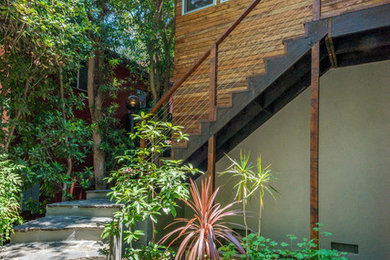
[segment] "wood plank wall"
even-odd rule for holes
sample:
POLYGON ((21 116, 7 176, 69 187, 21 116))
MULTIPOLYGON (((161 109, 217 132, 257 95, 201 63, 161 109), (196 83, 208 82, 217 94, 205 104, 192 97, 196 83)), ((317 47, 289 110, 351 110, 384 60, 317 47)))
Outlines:
MULTIPOLYGON (((285 54, 284 40, 304 36, 304 22, 312 20, 312 0, 263 0, 257 6, 219 47, 218 60, 218 84, 217 105, 222 106, 231 106, 231 92, 247 90, 247 76, 265 73, 264 60, 267 58, 285 54)), ((250 4, 253 0, 229 0, 222 3, 218 0, 216 5, 197 11, 188 14, 182 15, 182 0, 176 0, 175 71, 174 76, 175 80, 179 79, 188 69, 250 4)), ((206 120, 208 116, 209 59, 207 59, 183 85, 175 94, 173 100, 174 104, 173 115, 174 123, 187 126, 189 120, 206 120)), ((382 4, 390 1, 390 0, 322 0, 322 15, 326 17, 382 4)), ((186 128, 187 132, 198 132, 200 125, 193 124, 186 128)))
POLYGON ((321 13, 322 18, 334 16, 353 11, 364 9, 371 7, 378 6, 378 5, 390 3, 390 0, 321 0, 321 1, 322 6, 321 13))

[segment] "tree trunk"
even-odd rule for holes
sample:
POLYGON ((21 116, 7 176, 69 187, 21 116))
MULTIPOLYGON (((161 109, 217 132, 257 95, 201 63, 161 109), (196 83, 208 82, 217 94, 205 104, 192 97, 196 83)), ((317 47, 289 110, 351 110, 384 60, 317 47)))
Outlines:
POLYGON ((153 58, 151 55, 150 66, 150 73, 149 77, 150 89, 152 93, 154 103, 156 103, 158 101, 158 97, 155 80, 155 63, 153 58))
POLYGON ((97 133, 99 132, 95 130, 93 132, 93 162, 94 166, 95 182, 95 189, 104 189, 105 187, 105 183, 103 179, 104 178, 105 170, 105 153, 100 147, 102 139, 101 133, 97 133))
POLYGON ((105 152, 101 149, 102 139, 102 135, 99 127, 101 122, 103 118, 102 112, 103 100, 103 92, 99 89, 100 79, 99 74, 100 70, 100 66, 104 66, 103 65, 102 59, 104 59, 102 51, 96 51, 95 56, 89 59, 88 66, 88 80, 87 84, 88 94, 88 98, 90 111, 92 124, 94 125, 93 132, 93 164, 94 168, 95 188, 98 189, 105 189, 105 183, 103 179, 105 172, 105 152))

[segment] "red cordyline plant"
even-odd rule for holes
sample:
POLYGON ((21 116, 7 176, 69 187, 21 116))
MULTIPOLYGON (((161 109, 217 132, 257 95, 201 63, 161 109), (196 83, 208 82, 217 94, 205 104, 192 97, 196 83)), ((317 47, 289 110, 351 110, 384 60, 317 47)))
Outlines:
POLYGON ((175 260, 181 259, 186 251, 188 260, 201 260, 206 259, 215 260, 220 259, 216 243, 222 245, 220 240, 224 239, 234 244, 238 251, 242 254, 247 254, 240 243, 238 234, 225 225, 228 224, 222 220, 226 217, 239 215, 241 211, 235 210, 229 210, 236 202, 223 207, 219 203, 215 203, 215 199, 219 189, 218 187, 211 195, 211 183, 209 179, 201 183, 201 195, 197 186, 191 179, 191 186, 190 190, 193 201, 182 200, 194 211, 194 216, 192 219, 178 218, 172 223, 165 228, 167 228, 172 225, 180 223, 185 225, 175 229, 162 238, 160 242, 164 243, 175 234, 177 236, 169 243, 168 248, 178 239, 182 238, 175 260))

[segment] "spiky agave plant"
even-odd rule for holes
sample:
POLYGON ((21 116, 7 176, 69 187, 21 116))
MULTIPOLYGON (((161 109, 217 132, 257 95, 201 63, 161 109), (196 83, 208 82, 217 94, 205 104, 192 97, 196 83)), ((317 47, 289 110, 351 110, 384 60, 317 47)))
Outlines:
POLYGON ((247 254, 241 245, 238 234, 229 227, 226 226, 225 217, 239 215, 241 211, 229 209, 237 202, 234 202, 224 207, 219 203, 215 203, 215 199, 219 189, 218 187, 211 195, 211 183, 209 179, 204 182, 202 181, 200 194, 196 184, 191 180, 191 186, 190 190, 193 201, 182 200, 194 211, 194 217, 190 219, 182 218, 178 218, 166 228, 179 223, 184 225, 170 232, 159 241, 164 243, 175 234, 176 236, 170 243, 167 248, 179 239, 182 238, 175 260, 181 259, 186 251, 189 260, 204 260, 206 255, 208 259, 215 260, 220 259, 218 254, 217 243, 222 246, 221 239, 224 239, 234 244, 238 251, 242 254, 247 254))

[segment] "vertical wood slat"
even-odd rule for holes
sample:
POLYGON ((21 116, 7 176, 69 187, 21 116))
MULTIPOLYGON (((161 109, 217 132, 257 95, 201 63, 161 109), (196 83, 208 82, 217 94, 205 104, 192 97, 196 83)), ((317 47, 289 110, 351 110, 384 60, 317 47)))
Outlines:
MULTIPOLYGON (((319 115, 320 81, 320 42, 317 42, 312 49, 311 72, 311 99, 310 122, 310 238, 316 241, 317 248, 318 248, 319 232, 315 231, 316 225, 319 221, 319 149, 319 115)), ((319 20, 321 16, 321 0, 313 0, 313 20, 319 20)))
POLYGON ((212 188, 211 192, 214 192, 215 190, 215 181, 216 161, 216 136, 214 133, 208 140, 208 164, 207 173, 209 180, 211 183, 211 188, 212 188))
POLYGON ((218 61, 218 45, 214 44, 210 54, 210 76, 209 97, 209 120, 211 121, 215 121, 216 119, 216 109, 217 89, 217 81, 218 61))

